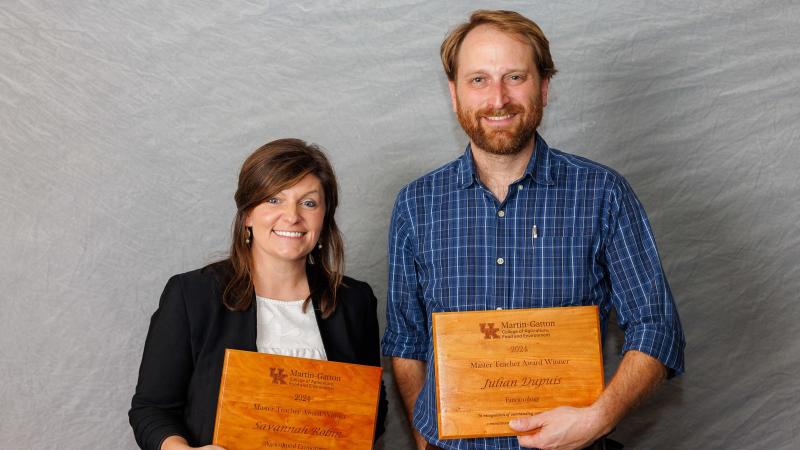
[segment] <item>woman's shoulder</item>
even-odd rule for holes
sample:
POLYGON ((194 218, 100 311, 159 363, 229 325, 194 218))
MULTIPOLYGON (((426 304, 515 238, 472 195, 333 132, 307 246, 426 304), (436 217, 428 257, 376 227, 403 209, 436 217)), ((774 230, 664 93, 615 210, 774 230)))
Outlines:
POLYGON ((348 276, 343 276, 342 283, 339 289, 339 293, 347 302, 358 301, 369 301, 375 297, 372 288, 368 283, 348 276))
POLYGON ((231 276, 232 268, 230 261, 227 259, 212 263, 200 268, 174 275, 170 278, 178 280, 183 283, 215 283, 224 282, 231 276))
POLYGON ((177 290, 184 294, 194 298, 207 296, 218 292, 225 287, 231 275, 231 263, 227 260, 222 260, 194 270, 174 275, 169 279, 165 291, 170 291, 177 290))
POLYGON ((371 286, 367 282, 356 279, 346 275, 342 277, 342 288, 347 289, 361 291, 367 290, 372 291, 371 286))

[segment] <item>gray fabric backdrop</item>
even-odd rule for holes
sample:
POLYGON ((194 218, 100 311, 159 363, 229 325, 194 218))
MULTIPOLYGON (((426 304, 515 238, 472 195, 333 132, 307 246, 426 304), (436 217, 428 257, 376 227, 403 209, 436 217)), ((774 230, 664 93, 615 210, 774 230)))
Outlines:
MULTIPOLYGON (((150 315, 168 276, 200 266, 226 253, 237 171, 246 154, 274 138, 296 136, 323 145, 331 156, 340 177, 343 203, 337 216, 346 234, 348 274, 371 282, 384 308, 386 279, 386 230, 395 193, 403 184, 460 154, 466 141, 450 109, 445 79, 438 60, 438 47, 447 30, 479 6, 516 9, 538 21, 550 38, 559 73, 553 81, 542 133, 552 146, 611 165, 628 178, 648 210, 687 334, 687 374, 670 382, 619 427, 615 435, 631 448, 800 448, 800 239, 799 82, 800 6, 793 0, 684 1, 438 2, 395 0, 382 2, 170 1, 141 0, 137 2, 4 0, 0 4, 0 298, 0 447, 11 449, 136 448, 126 418, 150 315)), ((383 449, 410 449, 398 399, 394 396, 383 449)), ((612 337, 605 350, 610 371, 616 362, 619 339, 612 337)))

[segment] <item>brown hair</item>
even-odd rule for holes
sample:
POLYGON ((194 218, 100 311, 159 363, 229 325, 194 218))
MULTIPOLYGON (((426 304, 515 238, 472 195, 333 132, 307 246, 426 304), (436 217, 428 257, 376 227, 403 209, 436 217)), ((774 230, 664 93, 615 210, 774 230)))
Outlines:
POLYGON ((463 23, 451 31, 442 43, 440 49, 440 54, 446 75, 450 81, 455 81, 458 64, 458 54, 462 43, 469 32, 481 25, 488 25, 507 33, 516 35, 531 46, 534 62, 542 79, 550 79, 556 74, 557 70, 554 65, 549 48, 549 43, 543 32, 536 23, 516 12, 503 10, 477 10, 470 15, 469 22, 463 23))
POLYGON ((234 197, 237 207, 237 213, 233 224, 230 258, 233 274, 223 293, 223 303, 232 310, 247 310, 253 301, 255 293, 252 278, 252 259, 250 247, 247 242, 248 235, 245 223, 246 216, 252 209, 281 191, 295 184, 308 174, 316 176, 320 181, 324 192, 325 212, 320 240, 321 248, 315 246, 308 258, 307 269, 311 294, 306 300, 305 307, 313 296, 319 296, 322 316, 327 317, 335 310, 337 289, 342 283, 344 264, 343 240, 334 218, 336 208, 338 204, 338 187, 332 167, 324 154, 318 146, 296 139, 280 139, 268 143, 254 151, 243 163, 239 176, 238 187, 234 197))

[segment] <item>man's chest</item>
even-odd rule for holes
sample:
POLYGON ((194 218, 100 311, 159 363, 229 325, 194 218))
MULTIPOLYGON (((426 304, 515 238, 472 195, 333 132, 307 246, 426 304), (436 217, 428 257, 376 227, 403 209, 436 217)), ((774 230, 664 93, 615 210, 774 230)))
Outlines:
POLYGON ((586 303, 602 274, 598 262, 601 240, 598 206, 580 196, 546 190, 522 192, 521 188, 502 203, 474 192, 460 193, 429 207, 417 228, 416 262, 421 289, 426 302, 434 306, 434 310, 451 311, 475 309, 562 306, 586 303))

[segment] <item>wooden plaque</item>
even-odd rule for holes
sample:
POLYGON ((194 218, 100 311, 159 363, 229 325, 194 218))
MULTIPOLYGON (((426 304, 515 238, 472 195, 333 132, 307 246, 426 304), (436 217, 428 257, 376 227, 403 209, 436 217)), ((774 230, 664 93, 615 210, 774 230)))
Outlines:
POLYGON ((214 433, 213 443, 229 450, 270 449, 293 449, 310 450, 333 449, 372 449, 381 381, 381 368, 376 367, 291 357, 228 349, 225 354, 214 433))
POLYGON ((598 398, 604 387, 604 380, 598 310, 596 306, 566 307, 466 312, 433 313, 434 356, 439 435, 440 439, 504 436, 517 435, 507 424, 511 419, 528 416, 560 406, 588 406, 598 398))

